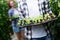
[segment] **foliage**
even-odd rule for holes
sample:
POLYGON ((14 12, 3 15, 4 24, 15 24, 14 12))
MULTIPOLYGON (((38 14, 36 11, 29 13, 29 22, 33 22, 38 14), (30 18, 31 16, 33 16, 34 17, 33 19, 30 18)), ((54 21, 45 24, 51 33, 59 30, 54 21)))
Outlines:
POLYGON ((60 30, 60 27, 59 27, 60 26, 60 0, 50 0, 50 5, 53 12, 54 12, 55 15, 57 16, 58 20, 56 20, 56 23, 54 23, 54 25, 52 25, 53 27, 52 31, 54 30, 54 32, 52 32, 53 33, 54 40, 60 40, 59 36, 60 37, 60 34, 59 35, 60 31, 59 30, 60 30), (55 25, 55 26, 54 26, 55 25))
POLYGON ((56 0, 50 0, 50 3, 51 9, 54 13, 57 17, 59 13, 58 10, 58 1, 56 0))
POLYGON ((8 16, 8 12, 7 12, 9 8, 8 9, 8 5, 7 0, 0 0, 0 40, 10 40, 10 34, 9 36, 10 30, 12 32, 10 24, 12 23, 10 21, 9 23, 8 16))

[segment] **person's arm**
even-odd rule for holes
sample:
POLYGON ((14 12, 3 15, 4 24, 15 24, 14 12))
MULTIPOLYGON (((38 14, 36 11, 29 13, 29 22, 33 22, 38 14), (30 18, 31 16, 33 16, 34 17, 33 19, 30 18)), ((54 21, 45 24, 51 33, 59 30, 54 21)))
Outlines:
POLYGON ((11 13, 12 13, 10 9, 8 12, 9 20, 10 22, 12 20, 11 13))
POLYGON ((12 19, 10 15, 9 17, 9 21, 13 20, 12 19))

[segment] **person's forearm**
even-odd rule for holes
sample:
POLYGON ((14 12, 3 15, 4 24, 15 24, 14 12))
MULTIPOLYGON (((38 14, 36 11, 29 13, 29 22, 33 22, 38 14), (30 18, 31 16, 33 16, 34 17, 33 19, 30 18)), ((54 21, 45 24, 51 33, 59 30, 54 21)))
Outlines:
POLYGON ((9 21, 12 21, 12 19, 9 15, 9 21))

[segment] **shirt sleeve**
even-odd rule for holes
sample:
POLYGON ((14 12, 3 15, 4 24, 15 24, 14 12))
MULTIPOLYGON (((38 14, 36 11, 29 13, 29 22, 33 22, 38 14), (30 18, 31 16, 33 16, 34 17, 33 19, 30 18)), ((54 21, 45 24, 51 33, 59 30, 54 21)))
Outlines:
POLYGON ((12 16, 14 11, 10 9, 8 12, 8 15, 11 17, 12 16))
POLYGON ((10 16, 11 11, 9 9, 8 14, 10 16))

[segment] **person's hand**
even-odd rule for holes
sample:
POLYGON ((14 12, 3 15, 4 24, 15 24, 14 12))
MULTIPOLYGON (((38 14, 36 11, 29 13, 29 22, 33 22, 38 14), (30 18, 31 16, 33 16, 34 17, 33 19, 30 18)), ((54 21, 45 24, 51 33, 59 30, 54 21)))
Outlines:
POLYGON ((11 19, 8 20, 11 21, 11 19))

